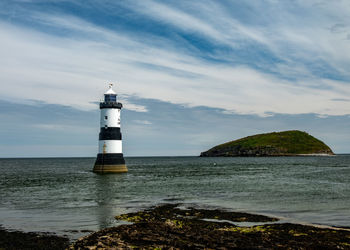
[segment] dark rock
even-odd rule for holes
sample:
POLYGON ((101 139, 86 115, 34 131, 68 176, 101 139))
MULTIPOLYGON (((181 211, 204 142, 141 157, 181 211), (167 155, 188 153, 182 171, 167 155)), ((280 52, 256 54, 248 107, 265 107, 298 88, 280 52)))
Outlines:
POLYGON ((10 231, 0 228, 0 249, 5 249, 9 250, 22 249, 56 250, 66 249, 69 245, 69 239, 65 237, 58 236, 47 233, 37 233, 31 232, 27 233, 18 231, 10 231))
POLYGON ((120 249, 128 249, 132 248, 143 249, 262 249, 350 249, 350 232, 344 230, 324 229, 308 226, 287 223, 281 224, 270 224, 248 227, 241 227, 234 225, 235 222, 242 221, 257 221, 272 222, 278 220, 264 216, 215 210, 210 210, 191 208, 184 210, 178 208, 173 205, 164 205, 140 212, 121 215, 116 217, 119 220, 125 220, 134 222, 134 224, 110 228, 99 231, 81 239, 74 243, 70 249, 94 249, 98 248, 107 249, 113 248, 120 249), (218 221, 207 221, 202 219, 215 219, 218 221))

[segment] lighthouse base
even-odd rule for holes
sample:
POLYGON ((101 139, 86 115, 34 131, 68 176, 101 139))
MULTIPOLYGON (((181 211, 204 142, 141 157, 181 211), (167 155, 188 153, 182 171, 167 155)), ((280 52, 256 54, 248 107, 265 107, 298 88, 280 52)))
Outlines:
POLYGON ((123 165, 94 165, 93 172, 98 173, 124 173, 128 172, 128 170, 125 164, 123 165))
POLYGON ((128 172, 123 155, 122 153, 118 153, 110 154, 112 153, 108 153, 106 154, 98 154, 96 160, 93 170, 93 172, 98 173, 124 173, 128 172))

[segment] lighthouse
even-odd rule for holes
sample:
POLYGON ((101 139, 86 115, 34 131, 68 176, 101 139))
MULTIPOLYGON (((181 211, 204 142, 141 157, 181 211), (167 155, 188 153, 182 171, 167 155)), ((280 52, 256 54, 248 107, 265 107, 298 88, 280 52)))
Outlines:
POLYGON ((123 173, 128 171, 125 162, 122 151, 122 136, 120 126, 120 116, 122 105, 121 103, 117 102, 117 94, 112 90, 113 84, 109 84, 109 89, 105 92, 104 96, 104 100, 101 100, 100 105, 100 122, 99 145, 99 149, 96 161, 92 172, 101 173, 123 173))

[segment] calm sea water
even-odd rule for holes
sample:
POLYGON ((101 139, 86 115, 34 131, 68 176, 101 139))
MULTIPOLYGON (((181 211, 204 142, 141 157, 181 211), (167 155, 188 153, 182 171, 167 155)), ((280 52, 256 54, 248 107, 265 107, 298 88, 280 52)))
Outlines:
POLYGON ((6 228, 28 231, 49 231, 61 235, 65 234, 74 239, 88 233, 83 230, 96 230, 115 225, 114 215, 138 210, 158 203, 175 202, 194 204, 200 206, 221 207, 236 211, 246 211, 285 217, 287 221, 312 223, 350 227, 350 155, 340 155, 332 157, 292 157, 228 158, 170 157, 142 157, 126 159, 129 170, 128 174, 99 175, 91 172, 95 158, 56 158, 34 159, 0 159, 0 224, 6 228))

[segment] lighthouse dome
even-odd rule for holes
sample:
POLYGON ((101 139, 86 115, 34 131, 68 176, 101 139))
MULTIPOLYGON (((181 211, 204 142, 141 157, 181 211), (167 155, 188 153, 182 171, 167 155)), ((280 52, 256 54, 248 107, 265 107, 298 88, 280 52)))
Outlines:
POLYGON ((105 95, 111 95, 109 94, 116 95, 116 93, 112 88, 111 86, 105 93, 105 95))
POLYGON ((104 96, 105 102, 116 102, 116 97, 117 95, 112 88, 113 85, 111 84, 110 83, 109 88, 105 93, 104 96))

